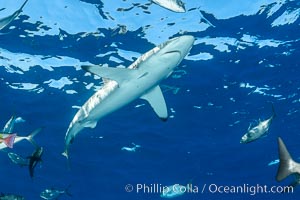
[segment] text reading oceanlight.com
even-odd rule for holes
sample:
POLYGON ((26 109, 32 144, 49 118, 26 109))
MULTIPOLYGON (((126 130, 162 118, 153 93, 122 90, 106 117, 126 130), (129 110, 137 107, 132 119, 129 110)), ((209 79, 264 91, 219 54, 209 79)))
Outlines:
POLYGON ((250 195, 263 194, 289 193, 293 193, 293 186, 272 186, 256 184, 256 185, 245 184, 239 185, 228 185, 208 184, 204 184, 201 186, 190 184, 185 185, 175 184, 171 186, 165 186, 161 184, 139 184, 133 185, 128 183, 125 187, 125 192, 134 192, 138 194, 162 194, 173 193, 174 195, 187 193, 192 194, 202 194, 206 193, 215 194, 246 194, 250 195))

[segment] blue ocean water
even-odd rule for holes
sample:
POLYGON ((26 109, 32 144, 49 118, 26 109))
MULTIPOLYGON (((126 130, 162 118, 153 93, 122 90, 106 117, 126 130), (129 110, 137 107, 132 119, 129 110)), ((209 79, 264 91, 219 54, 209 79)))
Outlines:
MULTIPOLYGON (((15 145, 13 149, 6 149, 1 152, 1 193, 20 194, 27 199, 40 199, 40 193, 47 188, 68 189, 72 197, 63 194, 59 199, 162 199, 154 188, 178 184, 185 185, 190 183, 199 191, 189 192, 174 199, 296 199, 299 195, 299 187, 291 194, 251 192, 250 186, 286 186, 292 181, 291 177, 278 184, 275 179, 278 164, 267 166, 270 162, 278 159, 277 138, 281 136, 294 159, 299 162, 299 113, 300 93, 299 44, 300 2, 279 0, 222 0, 215 2, 207 0, 185 2, 187 13, 174 13, 146 0, 124 1, 95 0, 67 1, 54 0, 47 2, 29 0, 22 13, 0 32, 0 128, 13 114, 25 120, 14 125, 17 135, 27 135, 38 127, 44 128, 35 138, 36 142, 44 148, 43 162, 35 168, 35 178, 30 178, 27 167, 20 167, 9 160, 7 153, 12 152, 28 157, 35 148, 25 140, 15 145), (111 67, 128 66, 142 54, 170 38, 187 34, 196 38, 193 48, 170 77, 161 83, 170 116, 167 122, 160 121, 146 101, 138 100, 102 119, 94 129, 85 129, 76 138, 70 149, 70 166, 61 154, 64 149, 64 137, 70 122, 78 109, 101 85, 101 80, 81 70, 80 66, 86 64, 106 64, 111 67), (247 132, 249 125, 268 118, 272 115, 271 101, 277 113, 267 136, 249 144, 240 144, 241 137, 247 132), (214 186, 245 186, 249 191, 241 193, 214 191, 214 186), (127 151, 121 147, 133 147, 133 143, 141 146, 133 152, 127 151), (126 193, 125 186, 132 184, 133 191, 126 193), (136 190, 141 185, 145 188, 136 190)), ((0 0, 0 18, 7 16, 23 5, 21 0, 9 2, 0 0)))

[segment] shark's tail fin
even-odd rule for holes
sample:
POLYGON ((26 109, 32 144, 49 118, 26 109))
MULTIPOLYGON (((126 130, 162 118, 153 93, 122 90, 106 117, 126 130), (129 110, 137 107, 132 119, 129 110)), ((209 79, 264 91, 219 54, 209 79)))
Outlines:
POLYGON ((26 138, 26 140, 27 140, 32 143, 35 147, 39 147, 36 142, 35 142, 33 138, 36 136, 34 135, 36 135, 44 128, 40 127, 42 128, 38 128, 29 134, 26 138))
POLYGON ((285 145, 280 137, 278 138, 279 154, 279 158, 280 162, 276 177, 277 182, 278 181, 281 181, 287 177, 288 176, 295 173, 300 173, 300 164, 295 162, 290 155, 285 145))
POLYGON ((68 148, 67 146, 65 150, 62 154, 63 156, 67 158, 67 167, 70 171, 71 167, 70 161, 69 157, 68 148))
POLYGON ((61 154, 68 159, 69 159, 68 150, 67 149, 61 154))

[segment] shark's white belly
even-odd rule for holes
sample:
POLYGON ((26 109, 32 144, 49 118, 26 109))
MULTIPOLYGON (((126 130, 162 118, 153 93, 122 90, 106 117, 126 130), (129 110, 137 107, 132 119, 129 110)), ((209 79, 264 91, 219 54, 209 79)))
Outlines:
MULTIPOLYGON (((90 121, 96 122, 107 115, 119 109, 135 100, 139 98, 145 93, 146 93, 158 84, 158 80, 153 80, 150 76, 148 79, 146 74, 144 77, 140 78, 140 80, 137 79, 132 81, 123 83, 121 87, 118 87, 105 98, 100 101, 95 98, 94 102, 92 101, 88 103, 94 104, 94 108, 90 110, 85 120, 83 121, 92 122, 90 121)), ((89 105, 85 106, 89 107, 89 105)))
MULTIPOLYGON (((101 93, 101 91, 96 92, 87 103, 83 107, 90 108, 87 114, 85 112, 86 118, 84 121, 87 122, 85 127, 94 127, 98 120, 111 113, 139 98, 153 88, 159 84, 163 79, 167 78, 180 61, 180 54, 176 54, 175 58, 171 59, 170 55, 161 56, 159 60, 151 58, 143 63, 139 66, 140 68, 137 76, 133 77, 128 77, 128 80, 123 81, 123 82, 120 86, 115 82, 117 85, 112 88, 114 89, 108 90, 108 95, 102 95, 105 97, 100 99, 96 97, 98 92, 101 93), (162 61, 165 65, 163 70, 146 70, 152 67, 161 65, 162 61)), ((174 57, 174 54, 171 56, 174 57)))

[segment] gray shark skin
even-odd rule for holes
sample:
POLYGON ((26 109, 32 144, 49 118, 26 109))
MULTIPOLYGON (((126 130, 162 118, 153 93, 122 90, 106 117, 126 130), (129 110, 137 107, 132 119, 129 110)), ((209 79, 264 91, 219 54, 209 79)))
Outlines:
POLYGON ((266 136, 267 133, 268 135, 269 128, 273 120, 276 116, 275 110, 273 104, 272 105, 272 111, 273 113, 271 117, 266 120, 262 121, 259 121, 258 125, 254 127, 253 128, 249 127, 248 131, 243 135, 240 141, 240 143, 249 143, 254 141, 262 137, 266 136))
POLYGON ((300 163, 295 162, 291 156, 284 143, 282 139, 279 136, 278 141, 278 145, 279 159, 280 161, 276 177, 276 180, 279 182, 283 180, 290 175, 294 175, 295 179, 294 178, 294 182, 291 183, 290 186, 295 187, 300 184, 300 163))
POLYGON ((154 48, 141 56, 127 68, 122 68, 102 67, 97 65, 89 66, 82 66, 83 69, 103 78, 104 84, 102 88, 89 98, 76 114, 70 124, 65 137, 65 148, 63 155, 68 158, 68 150, 70 145, 78 133, 85 128, 95 128, 100 119, 139 98, 148 101, 158 117, 165 121, 168 117, 168 110, 161 90, 159 86, 160 82, 168 77, 189 52, 192 47, 195 40, 193 36, 186 35, 171 39, 164 43, 154 48))
POLYGON ((186 12, 185 6, 183 2, 180 0, 153 0, 151 1, 158 5, 171 11, 175 12, 182 13, 186 12))
POLYGON ((29 1, 27 0, 26 0, 20 8, 11 15, 8 16, 0 19, 0 30, 4 29, 7 26, 21 13, 23 8, 26 4, 29 1))

